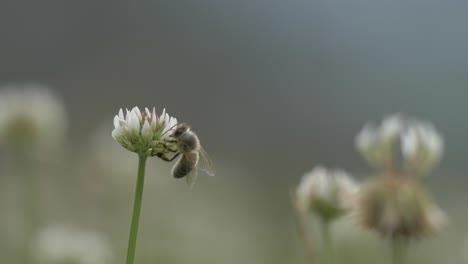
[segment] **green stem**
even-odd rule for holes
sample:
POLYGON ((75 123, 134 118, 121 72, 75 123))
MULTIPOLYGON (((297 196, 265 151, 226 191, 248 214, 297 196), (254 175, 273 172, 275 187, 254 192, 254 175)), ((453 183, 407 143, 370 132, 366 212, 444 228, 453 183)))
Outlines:
POLYGON ((128 246, 126 264, 133 264, 135 255, 138 231, 140 214, 142 202, 144 182, 145 172, 145 167, 147 156, 145 155, 139 155, 139 160, 138 173, 135 194, 133 210, 128 246))
POLYGON ((396 235, 392 237, 391 245, 392 255, 392 263, 395 264, 406 264, 407 262, 407 239, 403 237, 396 235))
POLYGON ((21 181, 22 188, 22 205, 24 212, 23 216, 25 220, 24 233, 24 244, 21 258, 23 263, 28 264, 32 262, 30 251, 30 242, 40 224, 40 214, 38 208, 39 193, 38 190, 38 182, 37 175, 34 175, 36 164, 25 148, 19 146, 15 154, 16 162, 16 170, 21 181))
POLYGON ((334 264, 335 262, 334 249, 332 240, 331 235, 331 224, 329 220, 323 220, 322 223, 322 230, 323 252, 323 263, 326 264, 334 264))
POLYGON ((291 200, 292 204, 296 217, 297 222, 299 229, 299 231, 303 239, 305 250, 309 258, 309 264, 316 264, 317 262, 315 254, 315 250, 312 238, 310 236, 307 224, 305 212, 298 207, 297 200, 295 192, 291 191, 290 196, 291 194, 291 200))

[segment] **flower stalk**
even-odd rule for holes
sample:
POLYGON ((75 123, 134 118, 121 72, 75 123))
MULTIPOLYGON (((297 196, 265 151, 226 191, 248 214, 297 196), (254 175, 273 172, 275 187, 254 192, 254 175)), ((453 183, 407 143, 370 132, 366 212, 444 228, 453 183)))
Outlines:
POLYGON ((138 232, 140 215, 141 210, 143 193, 144 183, 145 171, 147 156, 143 154, 139 154, 139 160, 138 171, 134 202, 133 209, 128 246, 126 264, 133 264, 134 262, 138 232))
POLYGON ((330 221, 323 219, 321 225, 322 240, 323 246, 323 263, 326 264, 335 264, 334 246, 333 243, 331 235, 331 225, 330 221))
POLYGON ((297 199, 293 191, 290 192, 292 206, 295 213, 296 219, 299 229, 299 231, 304 243, 304 248, 306 252, 309 259, 309 264, 316 264, 317 260, 315 254, 314 244, 311 237, 310 236, 306 220, 306 212, 300 208, 299 207, 297 201, 297 199))
POLYGON ((406 264, 407 262, 407 254, 408 250, 407 246, 408 242, 406 238, 398 235, 394 235, 391 240, 392 259, 392 263, 395 264, 406 264))
POLYGON ((40 214, 37 203, 40 197, 39 196, 37 175, 34 175, 35 167, 35 161, 23 146, 19 146, 15 153, 15 158, 16 170, 21 181, 22 188, 22 195, 21 199, 22 203, 24 221, 24 241, 22 254, 20 258, 26 264, 32 263, 30 251, 30 242, 40 224, 40 214))

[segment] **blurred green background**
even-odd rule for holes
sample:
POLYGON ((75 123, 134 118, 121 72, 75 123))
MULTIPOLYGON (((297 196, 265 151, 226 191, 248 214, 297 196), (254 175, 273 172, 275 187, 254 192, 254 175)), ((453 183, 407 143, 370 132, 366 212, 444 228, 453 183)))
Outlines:
MULTIPOLYGON (((164 108, 180 121, 190 123, 217 167, 217 176, 212 178, 201 175, 194 189, 189 191, 184 182, 170 178, 170 165, 155 158, 150 160, 144 197, 136 263, 307 263, 289 202, 289 190, 295 187, 303 173, 317 164, 343 168, 363 180, 372 172, 354 150, 354 137, 364 123, 394 112, 403 112, 431 120, 446 139, 446 151, 441 165, 428 180, 437 201, 449 216, 449 225, 437 236, 415 244, 410 263, 466 263, 468 259, 466 198, 466 155, 468 148, 468 124, 466 120, 468 89, 468 29, 467 2, 426 0, 402 1, 365 0, 273 1, 54 1, 6 1, 0 2, 0 83, 40 82, 48 85, 64 100, 68 113, 68 139, 61 154, 48 157, 36 166, 35 171, 40 183, 37 205, 46 224, 61 224, 98 231, 110 241, 116 264, 124 261, 138 159, 111 139, 112 119, 120 108, 155 106, 159 112, 164 108)), ((21 186, 10 163, 7 152, 2 152, 0 187, 0 263, 20 263, 15 258, 24 219, 21 213, 21 186)), ((343 221, 335 229, 341 263, 389 263, 384 241, 343 221)))

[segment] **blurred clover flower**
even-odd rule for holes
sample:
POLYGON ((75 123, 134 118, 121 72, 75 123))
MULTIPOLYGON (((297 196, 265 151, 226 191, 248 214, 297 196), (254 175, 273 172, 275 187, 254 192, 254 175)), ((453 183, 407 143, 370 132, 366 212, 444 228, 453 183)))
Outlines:
POLYGON ((297 189, 297 199, 298 205, 301 210, 314 212, 317 215, 322 219, 327 221, 335 219, 343 214, 352 210, 354 205, 354 195, 358 189, 357 185, 347 173, 339 169, 331 170, 319 166, 316 167, 310 172, 304 175, 297 189))
POLYGON ((134 107, 130 112, 127 108, 125 117, 122 109, 120 109, 118 114, 114 118, 114 129, 112 133, 113 138, 125 148, 133 152, 150 156, 154 156, 165 149, 163 145, 162 147, 160 140, 165 137, 169 136, 169 132, 177 123, 177 119, 169 116, 164 109, 160 117, 157 115, 154 108, 151 113, 147 107, 143 113, 138 107, 134 107))
POLYGON ((57 97, 44 85, 31 83, 24 84, 11 84, 1 87, 0 92, 0 146, 8 152, 9 165, 11 164, 20 187, 16 191, 19 195, 24 222, 23 229, 24 234, 22 248, 17 252, 22 263, 30 263, 30 253, 28 249, 29 241, 36 232, 41 220, 42 212, 39 205, 40 197, 39 179, 37 174, 39 162, 52 158, 56 159, 57 155, 50 155, 49 151, 56 152, 64 141, 66 126, 66 112, 63 102, 57 97))
POLYGON ((359 221, 365 226, 378 232, 387 237, 397 236, 408 238, 418 238, 435 233, 440 230, 446 221, 445 215, 433 201, 429 193, 419 182, 409 178, 404 178, 396 179, 387 177, 382 179, 372 181, 364 185, 358 205, 358 213, 359 221))
POLYGON ((444 145, 444 140, 431 123, 399 114, 395 114, 384 119, 379 127, 372 124, 366 124, 356 138, 356 144, 357 148, 369 164, 378 169, 391 170, 400 169, 405 172, 414 173, 418 175, 424 175, 430 172, 439 162, 442 156, 444 145))
POLYGON ((32 246, 33 255, 38 262, 38 263, 51 264, 73 263, 80 264, 108 264, 112 263, 112 251, 108 242, 105 238, 98 234, 93 232, 67 228, 68 227, 59 225, 48 227, 39 232, 37 236, 32 242, 31 246, 32 246))
POLYGON ((306 247, 312 262, 315 262, 311 240, 306 233, 307 230, 304 212, 312 212, 320 219, 323 245, 324 249, 323 258, 323 263, 328 264, 335 263, 335 256, 331 233, 331 225, 333 221, 354 209, 355 203, 355 195, 358 189, 358 185, 354 181, 346 172, 338 169, 327 169, 318 165, 310 172, 304 175, 296 191, 296 197, 294 201, 294 205, 297 211, 298 221, 301 227, 306 247))
POLYGON ((0 91, 0 143, 5 146, 20 147, 30 150, 41 149, 41 150, 52 147, 63 141, 66 127, 66 115, 65 108, 62 102, 49 90, 45 86, 37 84, 22 84, 17 85, 5 85, 0 91))
POLYGON ((420 176, 427 175, 439 162, 442 156, 444 144, 443 139, 431 123, 402 115, 398 114, 385 118, 379 128, 368 123, 356 138, 356 147, 369 164, 379 170, 379 177, 364 184, 359 193, 357 204, 357 212, 358 220, 362 225, 383 235, 392 241, 392 259, 395 264, 406 263, 408 242, 411 238, 419 238, 436 232, 441 229, 446 219, 445 215, 434 202, 429 193, 420 180, 420 176))

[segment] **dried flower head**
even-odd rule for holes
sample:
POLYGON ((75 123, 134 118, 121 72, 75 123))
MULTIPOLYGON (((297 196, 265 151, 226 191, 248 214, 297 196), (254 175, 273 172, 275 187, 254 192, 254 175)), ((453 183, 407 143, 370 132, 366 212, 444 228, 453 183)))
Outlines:
POLYGON ((379 169, 390 170, 398 170, 405 171, 422 175, 427 174, 440 161, 443 151, 443 139, 430 122, 422 121, 399 114, 386 117, 380 126, 369 124, 365 125, 356 138, 356 146, 362 155, 370 165, 379 169))
POLYGON ((357 214, 359 222, 367 228, 375 230, 384 235, 397 235, 411 238, 412 237, 417 238, 437 232, 445 222, 445 217, 442 211, 435 205, 426 189, 417 181, 411 178, 403 177, 380 177, 378 180, 371 181, 363 186, 359 192, 357 206, 357 214))
POLYGON ((358 188, 356 184, 348 174, 341 170, 329 170, 322 167, 316 167, 310 172, 304 175, 296 191, 298 206, 301 210, 309 210, 315 213, 324 220, 332 220, 351 210, 354 205, 354 196, 358 188))
POLYGON ((0 144, 16 147, 23 146, 29 150, 39 148, 41 149, 54 147, 59 143, 63 141, 66 128, 66 113, 63 103, 49 90, 45 86, 36 84, 25 84, 21 85, 10 85, 4 86, 0 92, 0 144))
POLYGON ((147 107, 143 113, 138 107, 134 107, 130 112, 127 108, 125 116, 121 108, 119 112, 114 118, 114 129, 112 133, 113 138, 125 148, 133 152, 149 156, 154 156, 164 150, 164 146, 161 144, 161 140, 170 135, 170 131, 174 128, 177 123, 177 119, 169 116, 164 110, 160 116, 157 115, 154 108, 151 113, 147 107))
POLYGON ((108 241, 98 234, 93 232, 67 228, 66 226, 59 225, 57 226, 51 226, 42 230, 32 242, 32 249, 33 254, 39 263, 58 264, 66 263, 87 264, 108 264, 112 263, 112 252, 110 247, 108 241))

